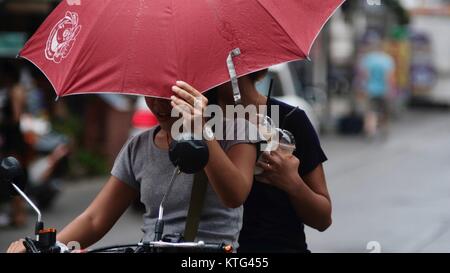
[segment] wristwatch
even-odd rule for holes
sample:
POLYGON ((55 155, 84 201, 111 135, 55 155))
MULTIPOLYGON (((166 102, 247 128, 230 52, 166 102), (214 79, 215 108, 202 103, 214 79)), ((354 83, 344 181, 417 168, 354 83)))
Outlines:
POLYGON ((214 137, 214 133, 211 126, 206 124, 203 129, 203 133, 204 137, 205 140, 210 141, 214 140, 215 136, 214 137))

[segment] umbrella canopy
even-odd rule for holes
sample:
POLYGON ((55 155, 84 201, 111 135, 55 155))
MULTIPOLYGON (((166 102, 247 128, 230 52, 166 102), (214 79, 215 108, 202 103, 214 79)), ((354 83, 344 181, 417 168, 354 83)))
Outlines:
POLYGON ((227 65, 227 59, 232 50, 239 49, 233 59, 238 77, 279 63, 307 58, 313 43, 325 23, 345 0, 173 0, 98 0, 94 1, 76 0, 65 0, 59 4, 25 45, 19 56, 29 60, 42 70, 52 84, 58 96, 92 93, 109 93, 132 94, 168 98, 172 95, 171 86, 178 80, 186 81, 202 92, 230 80, 230 72, 227 65))

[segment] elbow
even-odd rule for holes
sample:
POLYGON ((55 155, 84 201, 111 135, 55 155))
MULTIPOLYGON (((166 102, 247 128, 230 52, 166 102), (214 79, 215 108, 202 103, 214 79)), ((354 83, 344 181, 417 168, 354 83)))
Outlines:
POLYGON ((244 204, 247 198, 247 194, 233 194, 235 195, 228 197, 230 198, 224 198, 223 197, 222 202, 225 207, 233 209, 238 208, 244 204))
POLYGON ((325 232, 332 224, 332 220, 331 216, 329 217, 327 217, 327 219, 321 223, 317 225, 316 229, 320 232, 325 232))
POLYGON ((329 205, 322 215, 318 220, 315 227, 314 227, 317 231, 322 232, 324 232, 329 229, 329 228, 332 224, 333 220, 332 219, 332 208, 331 203, 330 201, 329 205))
POLYGON ((223 201, 224 206, 231 209, 235 209, 238 208, 244 204, 245 200, 241 200, 240 198, 232 198, 234 199, 224 200, 223 201))
POLYGON ((230 209, 234 209, 238 208, 243 204, 233 203, 226 203, 225 206, 230 209))
POLYGON ((233 190, 221 194, 221 198, 222 203, 225 207, 233 209, 238 208, 244 204, 251 190, 252 181, 247 181, 241 184, 242 185, 249 185, 247 186, 238 188, 234 188, 233 190))

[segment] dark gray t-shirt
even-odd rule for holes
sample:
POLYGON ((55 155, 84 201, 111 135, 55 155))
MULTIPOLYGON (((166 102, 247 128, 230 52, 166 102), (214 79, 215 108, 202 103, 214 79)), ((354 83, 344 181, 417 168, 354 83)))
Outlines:
MULTIPOLYGON (((154 229, 158 214, 159 206, 175 168, 169 159, 168 152, 157 147, 154 142, 154 135, 160 127, 156 127, 133 138, 125 144, 116 159, 111 174, 115 177, 139 191, 141 195, 141 202, 146 206, 146 212, 143 216, 144 223, 142 229, 145 241, 152 241, 154 237, 154 229)), ((231 243, 236 250, 238 246, 237 240, 241 229, 243 210, 242 206, 234 209, 225 207, 210 185, 208 184, 196 241, 202 241, 214 243, 231 243)), ((184 233, 186 219, 189 206, 192 186, 194 176, 182 173, 177 177, 165 203, 164 214, 165 226, 163 234, 184 233)), ((224 140, 219 142, 225 152, 235 144, 254 142, 247 140, 224 140)), ((234 133, 241 134, 235 131, 234 133)))

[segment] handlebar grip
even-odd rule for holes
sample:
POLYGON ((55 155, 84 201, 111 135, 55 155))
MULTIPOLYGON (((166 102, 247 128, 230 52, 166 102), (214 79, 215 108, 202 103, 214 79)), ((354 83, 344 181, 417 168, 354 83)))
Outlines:
POLYGON ((27 237, 26 237, 23 242, 23 244, 26 249, 26 253, 41 253, 36 245, 35 241, 27 237))

